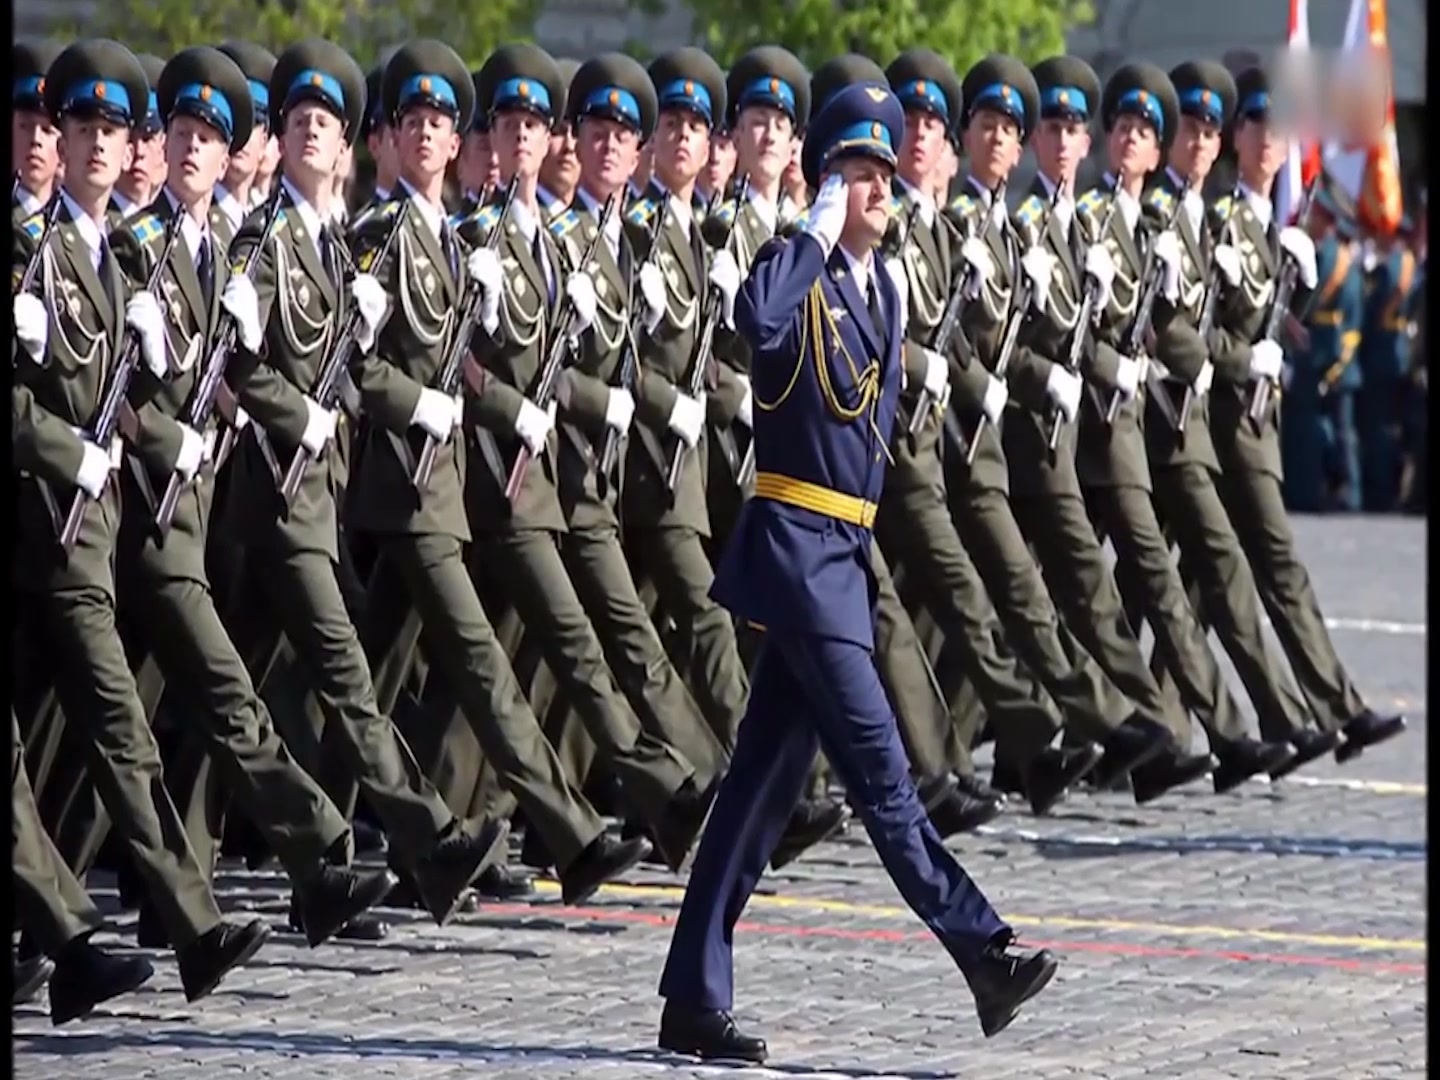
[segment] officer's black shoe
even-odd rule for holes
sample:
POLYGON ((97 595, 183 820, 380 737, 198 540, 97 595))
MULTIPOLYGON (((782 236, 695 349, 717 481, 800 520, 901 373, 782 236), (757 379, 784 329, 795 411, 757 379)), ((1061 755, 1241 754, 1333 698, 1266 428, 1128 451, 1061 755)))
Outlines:
POLYGON ((1174 747, 1174 737, 1164 726, 1134 714, 1105 737, 1100 744, 1105 754, 1090 774, 1090 779, 1100 788, 1108 788, 1138 767, 1174 747))
POLYGON ((146 901, 141 904, 138 915, 136 935, 137 944, 142 948, 155 949, 169 948, 171 944, 169 933, 156 910, 146 901))
POLYGON ((745 1034, 738 1029, 731 1014, 725 1011, 682 1007, 668 1000, 662 1013, 658 1043, 660 1049, 710 1060, 734 1060, 763 1065, 767 1057, 767 1048, 764 1039, 745 1034))
POLYGON ((972 798, 996 802, 1003 806, 1006 801, 1004 793, 983 780, 976 774, 955 773, 953 776, 958 789, 972 798))
POLYGON ((1215 752, 1219 762, 1212 775, 1213 788, 1217 795, 1231 791, 1250 778, 1264 773, 1273 776, 1276 770, 1284 769, 1296 754, 1287 742, 1265 742, 1245 737, 1226 744, 1217 744, 1215 752))
POLYGON ((352 822, 351 829, 353 848, 356 856, 373 856, 380 857, 388 854, 388 839, 385 833, 364 821, 358 819, 352 822))
POLYGON ((637 866, 651 851, 650 843, 642 838, 620 841, 602 833, 584 849, 568 867, 559 874, 562 891, 562 902, 566 905, 578 905, 590 899, 601 885, 622 875, 637 866))
MULTIPOLYGON (((399 880, 389 870, 360 871, 350 868, 321 865, 313 876, 298 885, 292 897, 290 916, 290 927, 304 933, 308 944, 313 948, 339 933, 371 908, 385 899, 399 880)), ((375 936, 359 938, 346 934, 352 940, 379 940, 375 936)), ((374 929, 367 924, 357 929, 354 934, 374 929)))
POLYGON ((1192 782, 1210 774, 1216 766, 1216 759, 1209 754, 1186 754, 1168 751, 1133 769, 1129 775, 1135 800, 1138 806, 1150 802, 1171 790, 1192 782))
POLYGON ((1343 763, 1356 757, 1366 748, 1400 735, 1405 730, 1406 722, 1403 716, 1382 717, 1368 707, 1358 716, 1347 722, 1342 729, 1345 741, 1335 750, 1336 762, 1343 763))
POLYGON ((1340 731, 1323 731, 1311 729, 1304 729, 1289 736, 1288 742, 1294 752, 1289 759, 1270 771, 1271 780, 1278 780, 1304 766, 1336 750, 1340 745, 1342 736, 1340 731))
POLYGON ((539 832, 534 826, 530 825, 525 829, 520 850, 520 862, 525 866, 538 871, 547 871, 554 866, 555 861, 539 832))
POLYGON ((831 837, 843 826, 849 815, 849 809, 842 803, 826 798, 802 801, 791 816, 770 860, 771 870, 778 870, 796 859, 807 849, 831 837))
POLYGON ((1027 796, 1024 776, 1020 769, 1010 764, 997 760, 993 766, 990 784, 992 789, 1004 795, 1010 795, 1027 796))
POLYGON ((54 970, 54 965, 45 955, 37 955, 21 959, 12 955, 12 983, 13 989, 12 1004, 21 1004, 31 1001, 50 978, 54 970))
POLYGON ((505 820, 486 819, 474 832, 457 822, 435 848, 415 865, 412 872, 421 901, 437 924, 443 926, 455 913, 470 884, 486 866, 504 856, 509 825, 505 820))
POLYGON ((194 941, 177 950, 178 967, 187 1001, 192 1003, 209 995, 229 972, 251 959, 268 938, 270 930, 263 920, 256 918, 245 924, 222 922, 194 941))
POLYGON ((654 844, 670 870, 676 873, 681 872, 702 831, 719 789, 720 780, 717 776, 702 792, 692 781, 686 783, 670 802, 659 825, 654 827, 654 844))
POLYGON ((926 778, 915 778, 916 793, 927 813, 934 810, 946 802, 958 788, 956 777, 948 772, 937 776, 926 778))
POLYGON ((519 868, 496 862, 485 868, 473 883, 474 890, 480 898, 494 900, 512 900, 525 898, 535 894, 533 877, 519 868))
POLYGON ((150 962, 142 957, 118 957, 110 955, 83 937, 69 943, 56 959, 49 989, 49 998, 52 1023, 56 1026, 87 1016, 100 1003, 137 989, 153 977, 154 969, 150 962))
POLYGON ((972 830, 994 819, 1001 812, 999 801, 976 798, 957 789, 939 806, 929 811, 930 821, 942 839, 972 830))
POLYGON ((973 994, 983 1033, 987 1038, 996 1035, 1012 1022, 1023 1003, 1037 994, 1051 981, 1058 967, 1058 961, 1046 950, 1027 952, 1014 949, 1009 937, 1001 937, 987 945, 978 960, 963 967, 962 971, 973 994))
POLYGON ((1088 776, 1102 760, 1104 752, 1098 744, 1088 743, 1082 746, 1071 748, 1046 748, 1040 751, 1030 763, 1024 775, 1023 790, 1035 815, 1044 816, 1062 799, 1069 787, 1088 776))

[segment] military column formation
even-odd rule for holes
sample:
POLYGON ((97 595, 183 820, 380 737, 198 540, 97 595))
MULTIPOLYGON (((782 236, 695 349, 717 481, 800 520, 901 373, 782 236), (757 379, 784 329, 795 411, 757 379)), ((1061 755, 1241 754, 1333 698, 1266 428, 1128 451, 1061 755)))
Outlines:
MULTIPOLYGON (((645 861, 684 873, 714 812, 726 834, 702 855, 703 880, 724 891, 690 902, 676 949, 708 949, 762 875, 862 819, 975 988, 985 1032, 999 1031, 1054 969, 1048 957, 1016 958, 999 917, 958 918, 973 889, 937 846, 1002 814, 1012 794, 1043 815, 1081 783, 1126 790, 1144 804, 1204 779, 1217 794, 1333 756, 1345 762, 1406 726, 1368 706, 1333 647, 1281 499, 1318 481, 1282 468, 1279 414, 1316 374, 1337 424, 1353 409, 1346 322, 1365 313, 1337 235, 1353 211, 1324 179, 1306 230, 1276 219, 1271 193, 1287 136, 1264 72, 1126 64, 1103 80, 1079 59, 988 56, 962 74, 931 50, 834 58, 812 72, 777 44, 720 63, 688 46, 642 64, 618 52, 569 62, 532 45, 504 45, 473 70, 444 42, 413 40, 360 64, 332 42, 198 44, 166 58, 92 40, 14 45, 12 255, 17 619, 11 796, 20 936, 13 953, 18 1001, 49 985, 57 1024, 146 982, 154 967, 91 944, 101 919, 85 890, 90 869, 115 870, 141 946, 174 948, 187 999, 200 1000, 265 944, 267 924, 222 919, 211 884, 221 854, 279 860, 294 886, 289 925, 309 943, 385 936, 379 906, 416 906, 441 923, 490 899, 524 899, 544 872, 575 905, 645 861), (883 783, 908 793, 890 805, 850 736, 795 737, 773 761, 744 724, 782 727, 816 711, 884 719, 883 783), (1234 143, 1240 181, 1217 199, 1204 193, 1223 138, 1234 143), (1106 173, 1087 191, 1076 180, 1096 138, 1106 173), (1027 144, 1040 169, 1026 191, 1008 187, 1027 144), (1212 627, 1240 677, 1232 689, 1206 637, 1212 627), (971 751, 994 738, 994 773, 977 776, 971 751), (370 186, 344 196, 361 145, 370 186), (1309 319, 1306 349, 1286 351, 1287 328, 1309 319)), ((764 1059, 764 1045, 729 1020, 728 951, 667 975, 664 1044, 693 1054, 764 1059)), ((1339 438, 1305 453, 1350 475, 1358 468, 1339 438)), ((1408 315, 1390 301, 1369 316, 1386 330, 1408 315)), ((1363 423, 1393 427, 1391 414, 1362 397, 1363 423)), ((1418 271, 1397 257, 1392 293, 1403 293, 1418 271)))

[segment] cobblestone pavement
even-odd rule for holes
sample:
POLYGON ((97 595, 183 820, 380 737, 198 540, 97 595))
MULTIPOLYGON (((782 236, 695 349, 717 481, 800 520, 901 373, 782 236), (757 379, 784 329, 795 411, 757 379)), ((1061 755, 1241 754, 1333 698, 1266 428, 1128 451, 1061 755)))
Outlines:
MULTIPOLYGON (((906 910, 859 830, 765 879, 737 939, 739 1016, 769 1039, 773 1064, 763 1069, 699 1065, 655 1052, 656 986, 680 892, 676 878, 647 871, 601 892, 586 909, 562 908, 552 884, 534 902, 490 905, 442 930, 399 911, 387 942, 306 949, 295 935, 283 934, 200 1006, 186 1007, 168 956, 148 989, 57 1032, 35 1004, 17 1010, 16 1074, 32 1078, 263 1077, 427 1078, 860 1077, 1315 1078, 1417 1077, 1425 1074, 1425 874, 1424 525, 1411 520, 1300 520, 1296 527, 1337 643, 1362 689, 1378 707, 1403 707, 1412 731, 1342 768, 1329 760, 1279 784, 1216 797, 1200 786, 1140 809, 1120 794, 1074 796, 1046 821, 1009 811, 981 833, 956 839, 954 849, 1026 940, 1051 946, 1063 960, 1058 978, 1002 1037, 983 1041, 963 980, 906 910)), ((226 865, 219 884, 226 906, 257 905, 283 926, 284 881, 275 873, 247 874, 226 865)), ((119 942, 133 941, 133 916, 121 916, 119 942)))

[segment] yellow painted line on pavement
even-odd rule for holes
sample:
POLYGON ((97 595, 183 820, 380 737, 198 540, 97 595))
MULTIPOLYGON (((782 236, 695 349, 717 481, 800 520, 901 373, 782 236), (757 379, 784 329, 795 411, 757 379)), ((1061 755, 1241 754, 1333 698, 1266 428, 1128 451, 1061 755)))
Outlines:
MULTIPOLYGON (((1424 939, 1396 938, 1297 932, 1201 924, 1182 924, 1131 920, 1083 918, 1057 915, 1040 916, 1005 914, 1005 920, 1015 927, 1127 932, 1166 936, 1258 941, 1296 945, 1423 953, 1428 945, 1424 939)), ((885 919, 914 920, 914 914, 906 907, 857 903, 831 898, 757 894, 751 896, 748 908, 820 912, 885 919)), ((620 899, 680 899, 685 892, 683 886, 606 884, 598 895, 620 899)), ((537 880, 536 890, 551 895, 560 893, 558 883, 537 880)))

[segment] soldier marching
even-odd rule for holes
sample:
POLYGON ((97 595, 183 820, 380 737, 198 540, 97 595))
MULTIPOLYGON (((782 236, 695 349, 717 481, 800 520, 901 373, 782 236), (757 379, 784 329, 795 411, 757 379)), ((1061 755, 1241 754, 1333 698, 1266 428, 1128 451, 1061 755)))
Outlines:
POLYGON ((211 885, 221 853, 279 860, 294 886, 289 924, 310 943, 386 936, 377 906, 416 906, 441 923, 488 900, 530 897, 534 873, 551 873, 572 905, 646 861, 691 878, 662 982, 661 1046, 685 1054, 764 1061, 766 1042, 733 1022, 732 929, 759 878, 858 822, 972 989, 984 1035, 998 1034, 1055 973, 1054 957, 1025 949, 942 843, 1006 813, 1045 814, 1077 786, 1121 787, 1143 804, 1204 783, 1217 794, 1394 739, 1406 724, 1369 706, 1339 658, 1291 532, 1286 509, 1398 505, 1408 418, 1396 388, 1413 376, 1423 264, 1401 238, 1365 264, 1345 196, 1324 177, 1303 223, 1277 220, 1271 194, 1288 136, 1263 69, 1125 64, 1103 81, 1078 58, 987 56, 963 73, 931 50, 835 58, 812 72, 779 44, 751 48, 726 70, 699 48, 568 61, 527 43, 502 46, 473 71, 443 41, 413 40, 361 64, 332 42, 202 44, 162 58, 102 40, 15 44, 12 194, 17 585, 25 596, 15 654, 12 784, 20 938, 12 953, 17 1002, 48 986, 51 1016, 63 1024, 148 981, 153 965, 99 949, 85 875, 98 864, 117 873, 144 947, 172 946, 188 1000, 200 1000, 265 944, 265 924, 222 920, 211 885), (1236 186, 1214 199, 1204 194, 1223 137, 1236 147, 1236 186), (1009 182, 1027 144, 1040 169, 1024 191, 1009 182), (1106 173, 1088 190, 1077 179, 1094 141, 1106 173), (971 751, 994 738, 994 773, 977 776, 971 751), (1208 628, 1236 667, 1243 695, 1225 680, 1208 628), (361 191, 351 161, 362 146, 374 171, 361 191), (1290 675, 1262 633, 1271 621, 1290 675))

